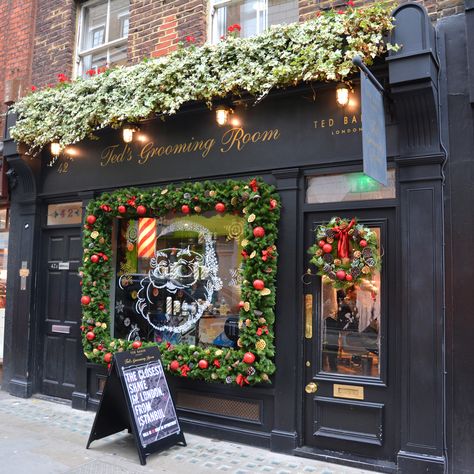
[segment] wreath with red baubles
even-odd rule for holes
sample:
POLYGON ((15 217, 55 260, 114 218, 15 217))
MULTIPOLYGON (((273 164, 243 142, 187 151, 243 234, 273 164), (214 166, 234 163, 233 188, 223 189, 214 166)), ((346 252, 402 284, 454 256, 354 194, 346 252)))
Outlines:
POLYGON ((358 223, 356 218, 348 219, 333 217, 327 224, 319 225, 316 230, 316 243, 308 250, 312 257, 310 262, 316 266, 318 270, 317 274, 331 280, 334 287, 338 289, 345 289, 364 280, 370 280, 374 271, 379 270, 381 266, 381 260, 378 243, 377 234, 370 228, 358 223))

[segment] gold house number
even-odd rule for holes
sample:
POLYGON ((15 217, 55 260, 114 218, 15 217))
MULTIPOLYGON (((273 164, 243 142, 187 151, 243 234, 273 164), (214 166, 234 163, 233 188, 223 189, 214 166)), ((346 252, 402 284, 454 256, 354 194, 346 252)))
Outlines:
POLYGON ((61 173, 66 173, 68 172, 69 164, 68 162, 61 162, 58 167, 58 173, 63 174, 61 173))

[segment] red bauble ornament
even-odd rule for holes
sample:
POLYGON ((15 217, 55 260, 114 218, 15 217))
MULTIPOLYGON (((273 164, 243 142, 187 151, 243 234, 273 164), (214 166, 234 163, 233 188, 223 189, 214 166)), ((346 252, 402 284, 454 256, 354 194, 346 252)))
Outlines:
POLYGON ((366 240, 362 239, 359 243, 360 246, 364 248, 368 245, 366 240))
POLYGON ((277 202, 275 199, 270 199, 270 209, 272 210, 276 208, 278 203, 277 202))
POLYGON ((348 274, 347 273, 345 277, 346 281, 352 281, 353 279, 352 275, 348 274))
POLYGON ((91 215, 86 217, 86 219, 87 223, 91 225, 94 224, 94 223, 97 219, 97 217, 96 217, 91 214, 91 215))
POLYGON ((81 297, 81 304, 83 305, 87 305, 89 304, 91 300, 90 296, 86 295, 85 295, 81 297))
POLYGON ((170 364, 170 370, 175 371, 177 371, 179 369, 180 365, 179 361, 177 360, 173 360, 170 364))
POLYGON ((323 248, 326 243, 326 241, 322 240, 321 239, 318 243, 318 246, 321 248, 323 248))
POLYGON ((332 252, 332 245, 328 243, 325 243, 322 248, 323 252, 328 253, 332 252))
POLYGON ((134 341, 132 344, 132 348, 135 349, 137 349, 141 347, 142 346, 142 342, 140 341, 134 341))
POLYGON ((253 229, 253 233, 254 237, 259 238, 260 238, 264 237, 265 233, 265 229, 263 227, 259 226, 253 229))
POLYGON ((344 280, 346 277, 346 272, 343 270, 338 270, 336 273, 336 277, 340 280, 344 280))
POLYGON ((136 209, 138 215, 145 215, 147 211, 146 207, 142 205, 138 205, 136 209))
POLYGON ((117 207, 119 213, 123 214, 126 213, 126 209, 127 210, 125 206, 124 205, 120 205, 119 207, 118 205, 118 209, 117 207))
POLYGON ((96 338, 95 337, 95 336, 94 332, 90 331, 88 332, 87 332, 86 336, 87 340, 91 341, 96 338))
POLYGON ((251 364, 254 363, 255 359, 255 355, 253 353, 249 352, 248 352, 246 353, 245 353, 243 358, 243 362, 247 364, 251 364))
POLYGON ((263 290, 265 288, 265 284, 264 281, 260 280, 261 279, 257 279, 253 281, 253 287, 257 290, 263 290))
POLYGON ((105 305, 102 303, 101 302, 98 306, 99 310, 103 310, 105 309, 105 305))
POLYGON ((112 360, 113 356, 113 354, 109 352, 110 353, 106 353, 103 358, 105 362, 109 364, 112 360))
POLYGON ((244 301, 239 301, 238 305, 239 309, 242 309, 244 306, 245 305, 244 301))
POLYGON ((224 203, 217 203, 215 206, 215 210, 220 213, 221 213, 225 212, 226 208, 224 203))
POLYGON ((181 208, 182 213, 185 214, 189 214, 190 210, 190 207, 187 205, 183 205, 181 208))
POLYGON ((102 257, 104 261, 104 262, 108 261, 108 256, 106 255, 102 255, 102 257))
POLYGON ((201 359, 198 363, 198 367, 201 369, 207 369, 209 364, 207 360, 201 359))
POLYGON ((100 258, 98 255, 94 254, 90 257, 90 261, 93 263, 98 263, 100 258))

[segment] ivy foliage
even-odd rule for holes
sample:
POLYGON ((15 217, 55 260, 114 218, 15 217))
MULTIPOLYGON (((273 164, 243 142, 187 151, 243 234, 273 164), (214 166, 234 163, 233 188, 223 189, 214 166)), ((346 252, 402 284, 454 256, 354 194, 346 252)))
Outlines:
MULTIPOLYGON (((275 367, 272 359, 274 355, 273 332, 277 259, 276 242, 280 208, 279 198, 273 187, 257 179, 246 181, 205 182, 187 183, 160 188, 142 189, 126 188, 103 194, 88 204, 83 236, 84 255, 81 273, 83 317, 81 326, 84 354, 90 362, 109 364, 115 352, 133 349, 133 342, 120 339, 112 339, 110 335, 110 284, 113 274, 111 266, 112 254, 112 221, 117 218, 160 217, 170 213, 182 214, 183 205, 188 207, 185 213, 198 214, 216 209, 216 204, 225 205, 225 211, 243 216, 245 220, 243 239, 243 283, 241 288, 242 306, 240 312, 238 349, 194 346, 185 344, 173 345, 166 343, 160 345, 164 366, 175 375, 210 381, 217 381, 242 385, 269 382, 275 367), (265 284, 263 289, 254 289, 254 280, 260 280, 265 284), (253 235, 256 227, 264 228, 264 235, 253 235), (200 367, 199 361, 205 361, 206 368, 200 367), (245 353, 251 353, 250 360, 248 354, 244 363, 245 353)), ((144 347, 154 343, 142 343, 144 347)))
POLYGON ((369 66, 376 57, 382 55, 389 49, 398 47, 385 43, 383 36, 393 28, 393 19, 390 14, 392 3, 376 3, 360 8, 348 8, 342 11, 328 11, 307 22, 273 26, 259 36, 243 39, 232 35, 215 45, 181 47, 166 57, 146 60, 139 64, 127 67, 119 66, 86 80, 80 78, 72 82, 61 80, 59 85, 27 95, 14 105, 18 118, 16 124, 11 130, 11 135, 15 140, 29 145, 32 153, 38 151, 49 142, 58 141, 62 147, 93 137, 95 131, 109 127, 119 128, 124 122, 135 122, 152 117, 156 114, 172 115, 189 101, 203 101, 211 108, 213 100, 246 93, 254 96, 259 100, 275 88, 284 88, 311 81, 346 81, 356 69, 352 62, 354 55, 360 55, 369 66))

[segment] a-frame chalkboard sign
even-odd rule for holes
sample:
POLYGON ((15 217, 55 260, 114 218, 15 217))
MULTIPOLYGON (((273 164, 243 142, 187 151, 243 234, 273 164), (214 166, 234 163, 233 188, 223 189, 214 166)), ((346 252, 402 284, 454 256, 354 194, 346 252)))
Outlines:
POLYGON ((115 354, 109 374, 106 381, 100 403, 87 444, 87 449, 92 442, 126 429, 133 435, 139 456, 141 465, 146 465, 146 456, 152 453, 163 450, 177 444, 186 445, 185 437, 180 427, 175 408, 164 372, 160 356, 160 350, 156 347, 149 347, 115 354))

